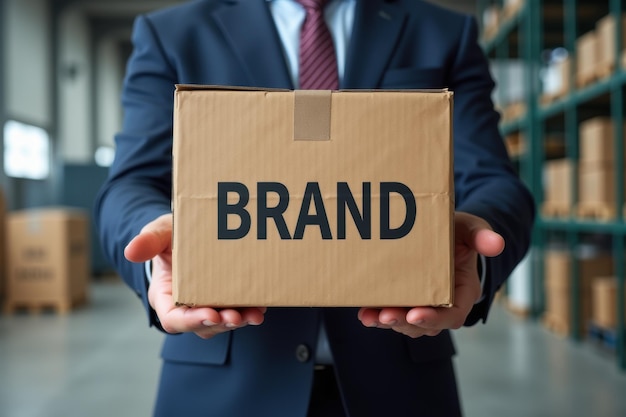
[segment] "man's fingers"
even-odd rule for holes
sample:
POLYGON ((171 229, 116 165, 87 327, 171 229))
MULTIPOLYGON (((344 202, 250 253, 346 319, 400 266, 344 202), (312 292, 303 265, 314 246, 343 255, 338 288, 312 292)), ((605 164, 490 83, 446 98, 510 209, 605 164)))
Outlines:
POLYGON ((148 232, 142 232, 142 233, 134 237, 124 250, 124 254, 127 260, 140 263, 150 260, 161 253, 167 248, 157 236, 148 232))
POLYGON ((492 230, 491 226, 483 219, 468 213, 458 212, 455 215, 456 240, 464 243, 470 248, 483 256, 492 257, 499 255, 504 250, 505 244, 503 237, 492 230))
POLYGON ((378 319, 381 324, 387 325, 392 327, 401 324, 406 323, 406 308, 398 308, 392 307, 390 308, 384 308, 380 311, 378 319))
POLYGON ((412 338, 417 338, 423 336, 435 336, 442 331, 438 328, 429 328, 416 325, 407 321, 407 309, 401 308, 385 308, 381 309, 371 308, 361 308, 359 312, 358 316, 363 325, 367 327, 375 327, 381 329, 389 329, 405 335, 412 338))
POLYGON ((145 262, 166 251, 171 247, 172 229, 172 218, 171 214, 167 214, 160 217, 147 225, 141 230, 140 234, 134 237, 124 250, 124 254, 127 259, 132 262, 145 262))
POLYGON ((458 329, 464 324, 468 311, 457 306, 454 306, 450 308, 418 307, 412 309, 407 312, 406 317, 407 322, 414 325, 429 331, 440 331, 443 329, 458 329))
POLYGON ((246 323, 253 325, 259 325, 263 323, 264 319, 264 315, 266 311, 266 308, 246 308, 241 311, 242 320, 246 323))
POLYGON ((264 319, 264 314, 263 309, 255 308, 247 308, 240 310, 232 309, 216 310, 212 308, 191 308, 183 306, 175 307, 160 315, 157 309, 168 308, 157 302, 156 310, 161 320, 161 324, 164 330, 169 333, 177 333, 192 332, 203 338, 208 338, 220 333, 240 328, 249 325, 260 325, 264 319))
POLYGON ((201 308, 175 307, 163 315, 160 315, 162 328, 169 333, 183 333, 190 332, 207 335, 220 333, 238 327, 230 323, 224 322, 219 312, 211 308, 201 308))
POLYGON ((248 308, 227 309, 219 310, 219 315, 221 319, 221 323, 228 328, 236 328, 248 325, 259 325, 263 323, 264 319, 265 308, 247 307, 248 308))
POLYGON ((467 313, 457 306, 450 308, 418 307, 410 309, 402 308, 384 308, 380 309, 368 308, 362 308, 359 312, 358 316, 363 325, 367 327, 375 327, 383 329, 391 329, 414 338, 426 335, 429 336, 434 336, 440 333, 442 329, 453 329, 460 328, 463 324, 467 313))
POLYGON ((379 316, 380 310, 372 308, 361 308, 358 313, 358 318, 364 326, 369 327, 376 327, 380 324, 379 321, 379 316))
POLYGON ((480 254, 487 257, 494 257, 499 255, 505 248, 505 243, 503 237, 494 231, 486 229, 477 230, 474 236, 474 240, 475 250, 480 254))

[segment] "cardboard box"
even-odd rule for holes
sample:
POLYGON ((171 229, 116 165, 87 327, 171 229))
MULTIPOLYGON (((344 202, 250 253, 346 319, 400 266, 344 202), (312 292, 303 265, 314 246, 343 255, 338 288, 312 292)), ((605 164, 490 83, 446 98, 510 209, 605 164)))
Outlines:
POLYGON ((521 100, 517 102, 508 103, 502 112, 502 122, 508 122, 518 120, 526 117, 527 111, 527 104, 521 100))
POLYGON ((547 161, 544 165, 545 181, 544 202, 549 203, 571 206, 574 201, 572 192, 574 173, 574 164, 572 160, 564 158, 547 161))
POLYGON ((549 250, 545 252, 544 277, 545 301, 545 314, 549 319, 551 326, 561 334, 572 334, 572 317, 573 303, 577 303, 579 310, 578 328, 580 332, 585 332, 587 324, 591 317, 591 289, 596 276, 609 275, 613 274, 613 259, 610 255, 598 254, 583 257, 572 254, 566 251, 549 250), (575 295, 572 288, 573 275, 572 266, 573 262, 577 262, 579 277, 579 290, 575 295))
POLYGON ((7 258, 6 253, 7 249, 6 240, 6 205, 4 195, 2 189, 0 189, 0 300, 3 299, 6 292, 6 279, 7 281, 6 273, 7 271, 6 266, 6 260, 7 258))
POLYGON ((525 0, 504 0, 503 11, 503 15, 504 19, 509 19, 515 17, 520 11, 525 4, 525 0))
POLYGON ((587 163, 581 162, 579 165, 579 203, 598 203, 609 206, 614 205, 616 200, 615 195, 615 177, 616 173, 612 162, 600 163, 587 163))
POLYGON ((54 307, 61 311, 67 311, 74 305, 82 304, 87 298, 87 289, 89 274, 89 223, 87 214, 80 210, 57 208, 44 208, 12 212, 8 213, 8 241, 11 242, 8 253, 8 284, 7 305, 11 308, 15 306, 47 306, 54 307))
POLYGON ((580 154, 580 160, 584 162, 595 163, 601 163, 613 161, 613 142, 613 123, 611 117, 596 117, 580 123, 579 130, 580 154))
POLYGON ((453 234, 452 93, 445 91, 430 92, 370 91, 262 91, 179 85, 175 95, 174 130, 174 186, 173 289, 175 302, 186 305, 232 306, 386 306, 451 305, 453 301, 453 234))
POLYGON ((483 12, 482 20, 483 26, 483 39, 488 40, 494 37, 497 33, 500 27, 502 19, 502 10, 497 4, 493 4, 485 8, 483 12))
MULTIPOLYGON (((613 329, 617 328, 617 278, 612 277, 599 277, 594 280, 592 287, 592 320, 596 325, 606 329, 613 329)), ((626 290, 623 296, 626 300, 626 290)), ((626 322, 626 312, 624 318, 626 322)))
POLYGON ((586 33, 578 38, 576 42, 576 83, 578 87, 583 87, 589 84, 596 79, 596 71, 598 59, 598 37, 595 30, 586 33))
MULTIPOLYGON (((597 22, 596 27, 596 31, 598 35, 598 50, 597 54, 598 58, 598 65, 602 70, 602 76, 607 76, 611 74, 615 68, 617 59, 616 56, 617 50, 616 46, 617 34, 616 24, 617 20, 613 15, 609 14, 597 22)), ((626 14, 622 14, 622 29, 620 33, 622 49, 626 48, 626 14)))
POLYGON ((546 287, 569 290, 572 280, 572 262, 577 262, 579 274, 579 284, 582 292, 590 292, 592 282, 595 277, 605 275, 611 275, 613 272, 613 257, 607 254, 599 254, 584 256, 576 256, 567 251, 549 250, 545 254, 545 274, 544 278, 546 287))
POLYGON ((506 148, 508 153, 510 157, 514 158, 518 158, 522 156, 526 151, 527 147, 527 143, 526 138, 523 132, 518 131, 507 135, 504 139, 506 148))

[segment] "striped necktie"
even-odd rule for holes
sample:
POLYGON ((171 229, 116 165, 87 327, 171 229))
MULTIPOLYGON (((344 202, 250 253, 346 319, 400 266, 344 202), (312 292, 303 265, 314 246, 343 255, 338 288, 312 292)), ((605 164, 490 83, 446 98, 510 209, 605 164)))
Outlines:
POLYGON ((319 90, 338 90, 338 72, 335 51, 332 38, 324 19, 324 8, 329 0, 296 0, 306 9, 306 17, 301 29, 299 63, 299 77, 300 89, 319 90))

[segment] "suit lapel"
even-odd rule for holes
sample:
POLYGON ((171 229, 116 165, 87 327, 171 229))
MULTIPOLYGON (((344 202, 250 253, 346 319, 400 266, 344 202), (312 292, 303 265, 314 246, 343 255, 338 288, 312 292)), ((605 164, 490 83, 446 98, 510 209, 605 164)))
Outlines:
POLYGON ((245 69, 252 87, 293 88, 292 82, 289 76, 280 40, 265 0, 225 0, 223 6, 215 11, 213 17, 225 35, 233 52, 238 58, 245 69))
POLYGON ((406 18, 406 11, 399 6, 396 1, 385 0, 359 0, 356 5, 354 27, 348 53, 344 78, 341 88, 350 89, 377 88, 380 84, 382 75, 390 59, 398 38, 402 31, 406 18))

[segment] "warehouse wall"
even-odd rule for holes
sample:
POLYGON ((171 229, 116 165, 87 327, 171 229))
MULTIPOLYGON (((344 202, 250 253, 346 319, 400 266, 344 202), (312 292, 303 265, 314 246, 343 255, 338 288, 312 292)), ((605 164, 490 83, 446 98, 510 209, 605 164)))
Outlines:
POLYGON ((96 146, 106 146, 113 147, 113 137, 121 125, 122 112, 120 104, 120 95, 124 66, 123 58, 121 55, 118 41, 114 36, 101 39, 97 44, 96 71, 96 87, 97 91, 96 100, 97 111, 96 130, 96 146))
POLYGON ((52 49, 50 45, 50 11, 45 0, 6 0, 3 24, 6 36, 5 43, 5 78, 4 82, 6 87, 5 103, 7 116, 37 125, 46 129, 51 129, 53 124, 51 93, 50 87, 52 83, 51 76, 52 49))
MULTIPOLYGON (((0 127, 4 127, 6 109, 5 111, 5 99, 6 94, 5 79, 5 59, 6 61, 5 52, 6 48, 5 43, 6 35, 5 37, 6 27, 5 21, 7 14, 5 10, 6 4, 5 0, 0 0, 0 127)), ((4 174, 3 146, 0 146, 0 188, 5 194, 8 183, 7 179, 4 174)), ((3 133, 3 129, 0 128, 0 144, 4 143, 3 133)))
POLYGON ((120 94, 124 65, 119 46, 119 37, 113 32, 108 36, 103 36, 92 31, 88 15, 79 7, 73 7, 61 11, 59 27, 60 32, 59 41, 60 68, 58 81, 59 95, 59 134, 63 161, 72 164, 80 163, 89 164, 93 163, 95 150, 100 146, 113 146, 113 136, 119 129, 121 122, 120 94))
POLYGON ((90 46, 90 34, 86 17, 78 8, 70 8, 61 13, 59 21, 59 61, 58 96, 59 123, 58 130, 62 159, 67 162, 80 163, 86 163, 91 161, 93 156, 93 147, 91 137, 92 110, 91 91, 91 81, 92 61, 90 46))
MULTIPOLYGON (((54 115, 52 97, 52 73, 53 53, 51 33, 51 11, 46 0, 3 0, 0 26, 2 30, 2 58, 3 70, 1 74, 3 104, 0 115, 3 129, 5 121, 12 119, 35 125, 50 132, 54 131, 54 115)), ((46 180, 19 180, 6 178, 2 169, 2 187, 8 198, 7 205, 10 209, 26 205, 42 205, 51 200, 55 194, 54 175, 46 180)))
POLYGON ((62 203, 63 164, 93 164, 95 151, 98 146, 113 146, 113 135, 119 128, 121 121, 119 97, 123 73, 123 64, 119 46, 119 37, 93 39, 88 17, 78 5, 58 11, 50 8, 48 0, 0 0, 1 62, 0 87, 0 133, 6 120, 16 120, 41 127, 50 133, 52 144, 51 165, 53 169, 47 180, 28 180, 9 178, 4 174, 3 164, 0 163, 0 185, 8 198, 8 208, 13 209, 62 203))

